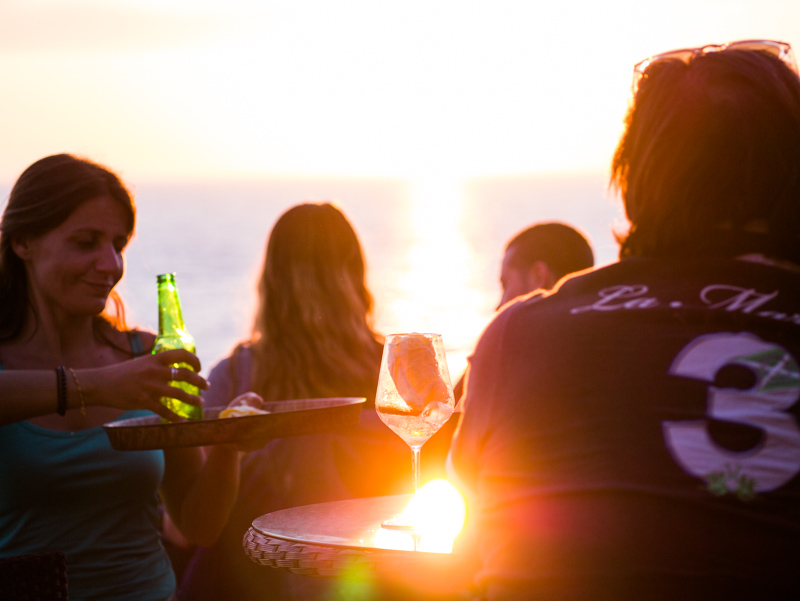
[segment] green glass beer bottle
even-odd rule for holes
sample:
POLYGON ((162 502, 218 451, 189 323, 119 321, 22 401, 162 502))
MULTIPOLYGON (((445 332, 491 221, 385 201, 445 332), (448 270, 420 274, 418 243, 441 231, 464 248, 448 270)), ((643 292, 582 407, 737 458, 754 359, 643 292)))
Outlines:
MULTIPOLYGON (((185 327, 182 315, 180 299, 175 282, 175 273, 157 275, 159 319, 159 330, 153 350, 153 354, 174 349, 185 349, 195 354, 195 340, 185 327)), ((202 407, 194 406, 176 399, 165 397, 160 400, 173 412, 188 419, 203 419, 203 412, 202 407)), ((199 389, 195 386, 183 381, 171 381, 170 385, 182 389, 190 394, 199 395, 199 389)), ((193 367, 185 363, 177 363, 172 366, 190 369, 193 367)))

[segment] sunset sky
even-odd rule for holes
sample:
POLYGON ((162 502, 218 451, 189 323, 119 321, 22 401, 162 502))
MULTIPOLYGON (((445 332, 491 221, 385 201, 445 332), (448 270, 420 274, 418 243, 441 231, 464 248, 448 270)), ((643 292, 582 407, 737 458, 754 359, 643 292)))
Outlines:
POLYGON ((511 174, 606 169, 622 123, 633 64, 647 55, 674 48, 742 38, 782 39, 800 46, 800 3, 795 0, 574 0, 570 2, 523 1, 369 0, 0 0, 0 182, 10 182, 36 158, 61 151, 83 154, 107 164, 132 180, 327 175, 347 177, 396 177, 419 181, 511 174))
POLYGON ((271 221, 284 209, 305 199, 340 200, 364 240, 380 332, 433 328, 444 334, 454 374, 460 373, 477 336, 493 314, 499 295, 498 271, 505 242, 521 227, 539 219, 565 219, 588 233, 600 265, 616 260, 617 246, 612 234, 618 210, 605 199, 608 168, 626 110, 633 64, 650 55, 672 49, 740 39, 779 39, 800 46, 800 0, 483 0, 0 0, 0 207, 16 177, 33 161, 56 152, 72 152, 108 165, 133 187, 140 209, 139 237, 131 246, 123 293, 135 323, 153 327, 153 275, 161 270, 178 271, 190 321, 207 368, 243 336, 254 304, 252 280, 271 221), (161 214, 195 216, 168 248, 158 235, 161 214), (236 196, 252 194, 257 189, 261 211, 236 196), (377 178, 361 191, 355 178, 377 178))

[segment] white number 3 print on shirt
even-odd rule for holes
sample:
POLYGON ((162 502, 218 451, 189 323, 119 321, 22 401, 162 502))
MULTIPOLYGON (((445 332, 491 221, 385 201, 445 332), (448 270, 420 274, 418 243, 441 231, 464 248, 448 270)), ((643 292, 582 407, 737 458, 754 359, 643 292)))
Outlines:
POLYGON ((765 492, 779 488, 793 478, 800 470, 800 429, 795 418, 786 411, 800 399, 800 381, 797 362, 785 349, 746 333, 723 333, 696 338, 680 352, 669 370, 670 375, 697 379, 712 383, 708 388, 707 414, 709 418, 745 424, 762 430, 762 441, 753 449, 743 452, 735 452, 719 446, 708 434, 708 420, 663 422, 663 431, 666 443, 675 461, 687 472, 706 481, 710 492, 719 495, 731 493, 744 500, 752 498, 756 492, 765 492), (748 368, 756 378, 756 384, 747 390, 714 387, 713 383, 718 371, 729 364, 748 368))

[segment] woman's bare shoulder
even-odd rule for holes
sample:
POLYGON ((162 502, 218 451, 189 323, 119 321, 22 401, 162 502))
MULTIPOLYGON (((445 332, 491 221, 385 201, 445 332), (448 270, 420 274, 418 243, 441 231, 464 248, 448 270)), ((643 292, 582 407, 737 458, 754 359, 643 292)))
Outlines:
POLYGON ((118 329, 108 324, 103 324, 103 333, 107 340, 116 348, 135 355, 148 354, 151 352, 155 342, 156 334, 148 330, 133 328, 129 330, 124 330, 118 329))

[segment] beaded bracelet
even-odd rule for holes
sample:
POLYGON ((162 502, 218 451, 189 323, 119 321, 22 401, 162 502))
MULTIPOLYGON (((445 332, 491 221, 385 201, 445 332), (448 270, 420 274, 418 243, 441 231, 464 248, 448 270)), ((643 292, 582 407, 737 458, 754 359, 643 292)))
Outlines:
POLYGON ((59 366, 56 368, 57 384, 57 413, 62 416, 64 416, 67 408, 67 386, 66 375, 64 366, 59 366))

